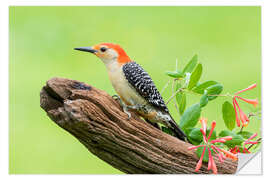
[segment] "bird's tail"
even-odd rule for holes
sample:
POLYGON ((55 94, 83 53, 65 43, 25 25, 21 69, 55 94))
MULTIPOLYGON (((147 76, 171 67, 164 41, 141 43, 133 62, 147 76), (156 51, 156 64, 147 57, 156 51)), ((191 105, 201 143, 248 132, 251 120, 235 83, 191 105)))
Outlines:
POLYGON ((182 140, 187 142, 187 137, 183 131, 181 130, 172 117, 171 116, 171 121, 170 119, 169 123, 171 127, 171 129, 174 133, 178 139, 182 140))

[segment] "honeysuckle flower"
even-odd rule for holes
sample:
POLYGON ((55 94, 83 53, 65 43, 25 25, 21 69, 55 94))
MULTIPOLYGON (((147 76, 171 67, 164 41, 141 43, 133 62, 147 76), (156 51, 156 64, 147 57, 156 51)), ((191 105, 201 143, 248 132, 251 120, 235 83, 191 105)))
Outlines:
POLYGON ((236 147, 230 149, 230 152, 234 154, 236 154, 240 152, 240 148, 238 146, 234 146, 236 147))
POLYGON ((258 144, 258 141, 249 141, 253 139, 257 136, 257 133, 256 133, 251 136, 245 141, 244 140, 243 149, 243 153, 250 153, 250 151, 249 151, 247 147, 246 149, 246 145, 249 144, 258 144))
POLYGON ((200 120, 199 120, 202 125, 202 128, 204 132, 206 132, 207 126, 207 118, 201 117, 200 120))
POLYGON ((208 170, 212 169, 213 173, 216 174, 217 174, 217 170, 216 165, 213 159, 210 148, 208 146, 208 151, 209 155, 207 156, 209 156, 208 165, 208 170))
POLYGON ((256 109, 256 107, 258 104, 258 100, 256 99, 249 99, 243 98, 239 96, 235 96, 235 97, 244 101, 250 104, 252 104, 256 109))
POLYGON ((238 95, 243 92, 253 89, 256 87, 256 83, 254 84, 253 84, 247 88, 239 91, 234 94, 233 101, 234 111, 235 109, 236 120, 237 126, 240 127, 240 125, 242 123, 242 126, 246 127, 247 126, 249 122, 249 118, 247 116, 242 110, 239 105, 237 101, 237 99, 239 99, 243 101, 253 105, 255 107, 257 106, 258 102, 258 100, 256 99, 249 99, 243 98, 239 96, 238 95), (240 123, 240 119, 241 121, 241 123, 240 123))
POLYGON ((230 136, 223 137, 213 140, 210 141, 210 139, 216 125, 216 123, 214 120, 211 124, 211 128, 208 137, 206 137, 206 129, 207 119, 205 118, 201 118, 200 121, 202 125, 202 127, 200 130, 203 136, 203 144, 196 146, 192 146, 187 149, 191 150, 196 149, 200 147, 203 147, 203 150, 200 158, 196 166, 195 170, 196 172, 200 169, 202 165, 202 161, 205 153, 206 147, 208 151, 208 170, 212 169, 213 174, 217 174, 217 168, 213 158, 212 151, 217 155, 221 163, 222 162, 223 162, 226 157, 226 156, 232 159, 235 160, 237 160, 237 155, 223 149, 221 149, 214 144, 217 143, 223 143, 227 141, 232 139, 232 137, 230 136), (224 154, 226 155, 225 157, 224 154))
MULTIPOLYGON (((201 119, 200 117, 200 122, 202 125, 202 132, 203 130, 202 134, 204 134, 204 131, 206 134, 207 126, 207 118, 202 117, 201 119)), ((203 136, 203 141, 206 142, 206 138, 205 140, 206 136, 203 136)))
POLYGON ((234 154, 229 151, 222 149, 219 150, 224 153, 226 156, 227 157, 233 160, 234 161, 236 161, 238 159, 237 155, 234 154))
POLYGON ((234 94, 237 95, 241 93, 255 88, 256 87, 256 83, 249 86, 249 87, 239 91, 234 94))
POLYGON ((201 168, 202 162, 205 152, 206 146, 204 146, 202 154, 196 166, 195 170, 196 172, 201 168))
POLYGON ((241 153, 239 152, 243 153, 250 153, 250 152, 246 146, 248 144, 258 144, 258 141, 249 141, 252 139, 256 137, 257 135, 257 133, 256 133, 251 136, 245 141, 244 141, 243 145, 242 152, 241 151, 239 146, 235 146, 234 148, 230 149, 230 152, 234 154, 241 153))

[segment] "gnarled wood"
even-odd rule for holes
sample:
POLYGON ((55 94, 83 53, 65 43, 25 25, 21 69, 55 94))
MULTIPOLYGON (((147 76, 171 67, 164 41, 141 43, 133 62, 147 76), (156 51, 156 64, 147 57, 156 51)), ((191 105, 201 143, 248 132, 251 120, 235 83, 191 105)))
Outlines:
MULTIPOLYGON (((114 167, 126 173, 148 174, 156 173, 161 174, 168 173, 172 174, 185 173, 212 173, 206 169, 207 165, 205 162, 198 172, 194 172, 198 159, 194 152, 187 149, 191 145, 169 135, 164 133, 133 114, 130 120, 120 106, 117 101, 104 91, 95 88, 78 81, 60 78, 53 78, 48 81, 41 91, 40 98, 41 107, 45 110, 50 118, 56 123, 77 138, 89 151, 114 167)), ((222 165, 216 159, 218 172, 224 174, 231 174, 236 172, 237 162, 233 162, 227 159, 222 165)))

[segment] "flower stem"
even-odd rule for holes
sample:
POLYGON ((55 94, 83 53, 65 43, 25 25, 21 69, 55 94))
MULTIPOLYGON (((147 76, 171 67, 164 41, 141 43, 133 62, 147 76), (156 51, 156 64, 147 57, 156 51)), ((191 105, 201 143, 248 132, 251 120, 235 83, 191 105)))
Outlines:
POLYGON ((238 132, 241 133, 244 127, 242 124, 240 131, 238 132))

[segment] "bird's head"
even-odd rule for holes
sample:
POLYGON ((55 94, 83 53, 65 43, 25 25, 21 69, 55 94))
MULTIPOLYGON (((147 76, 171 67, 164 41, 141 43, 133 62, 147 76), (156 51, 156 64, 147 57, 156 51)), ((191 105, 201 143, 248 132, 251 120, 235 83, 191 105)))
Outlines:
POLYGON ((102 43, 90 47, 86 47, 74 48, 76 50, 88 52, 95 54, 98 57, 106 64, 109 64, 113 62, 117 62, 121 64, 123 64, 131 61, 130 59, 126 53, 118 44, 108 43, 102 43))

